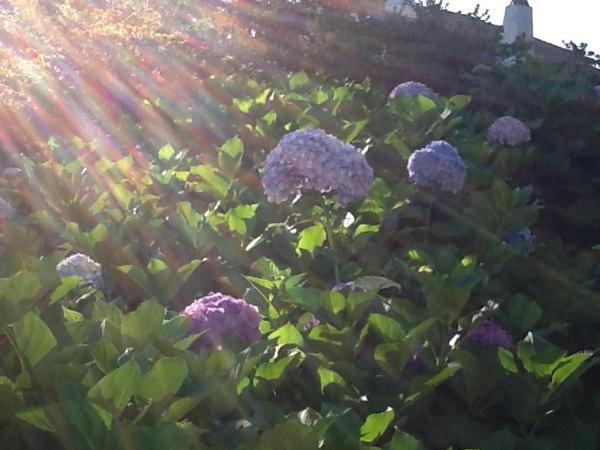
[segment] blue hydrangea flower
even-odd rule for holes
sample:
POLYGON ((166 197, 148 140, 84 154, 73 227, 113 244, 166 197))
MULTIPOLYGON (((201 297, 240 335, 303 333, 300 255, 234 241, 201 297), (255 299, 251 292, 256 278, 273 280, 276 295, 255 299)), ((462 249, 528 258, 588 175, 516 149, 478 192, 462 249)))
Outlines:
POLYGON ((422 83, 413 81, 409 81, 400 84, 393 88, 389 95, 389 99, 395 98, 399 96, 406 97, 412 97, 420 95, 433 99, 437 95, 429 87, 422 83))
POLYGON ((14 219, 15 218, 16 212, 13 206, 9 202, 4 199, 0 197, 0 221, 10 221, 14 219))
POLYGON ((486 320, 468 334, 463 342, 479 345, 479 346, 489 348, 495 348, 502 347, 506 349, 512 349, 512 337, 508 332, 493 320, 486 320))
POLYGON ((530 141, 531 135, 529 128, 524 123, 517 119, 509 116, 505 116, 498 119, 490 126, 487 132, 487 137, 490 143, 509 146, 516 146, 524 144, 530 141))
POLYGON ((593 90, 595 96, 600 97, 600 85, 598 85, 594 87, 593 90))
POLYGON ((312 190, 328 196, 345 206, 354 201, 361 200, 367 196, 373 181, 373 171, 362 154, 354 147, 345 143, 321 130, 310 129, 291 132, 283 137, 275 149, 270 152, 265 162, 262 183, 270 202, 281 203, 297 196, 303 190, 312 190))
POLYGON ((69 256, 57 264, 56 269, 58 275, 61 279, 72 276, 78 276, 84 284, 92 286, 98 289, 103 289, 104 285, 102 271, 102 266, 87 255, 81 253, 77 253, 69 256))
POLYGON ((518 248, 523 256, 527 256, 533 252, 535 248, 535 243, 533 234, 530 228, 526 227, 510 235, 506 239, 506 243, 514 247, 518 248))
POLYGON ((206 296, 196 300, 185 308, 182 314, 191 318, 191 333, 203 333, 194 344, 196 348, 215 349, 228 340, 236 341, 245 344, 250 344, 258 341, 261 337, 259 326, 261 318, 256 307, 247 303, 244 299, 239 299, 220 293, 210 293, 206 296))
POLYGON ((409 177, 412 183, 418 186, 427 188, 438 189, 442 191, 456 193, 462 189, 466 175, 466 168, 464 163, 456 148, 444 141, 434 141, 424 148, 416 151, 410 156, 407 167, 409 173, 409 177))

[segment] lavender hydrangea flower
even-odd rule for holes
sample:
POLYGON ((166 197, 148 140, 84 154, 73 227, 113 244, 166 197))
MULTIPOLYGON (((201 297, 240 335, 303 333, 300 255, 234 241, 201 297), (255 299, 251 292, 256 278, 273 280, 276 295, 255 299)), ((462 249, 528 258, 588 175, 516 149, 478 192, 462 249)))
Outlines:
POLYGON ((7 201, 2 198, 0 198, 0 221, 9 221, 15 218, 16 212, 13 206, 7 201))
POLYGON ((56 267, 57 274, 61 279, 72 276, 79 276, 85 285, 90 285, 98 289, 102 289, 104 285, 102 273, 102 266, 91 258, 84 254, 78 253, 70 256, 62 260, 56 267))
POLYGON ((344 294, 351 292, 365 292, 368 290, 359 283, 352 281, 350 282, 340 282, 335 285, 332 290, 334 292, 338 292, 344 294))
POLYGON ((373 171, 362 154, 354 147, 339 140, 321 130, 311 129, 291 132, 283 137, 275 149, 270 152, 265 163, 265 170, 261 181, 270 202, 281 203, 294 197, 304 190, 313 190, 329 196, 345 206, 354 201, 363 199, 367 196, 373 181, 373 171))
POLYGON ((3 178, 12 179, 17 178, 23 175, 23 171, 19 168, 15 167, 7 167, 9 168, 5 168, 2 172, 2 176, 3 178))
POLYGON ((420 95, 433 99, 437 95, 429 87, 422 83, 413 81, 409 81, 400 84, 393 88, 389 95, 389 99, 395 98, 399 96, 406 97, 412 97, 420 95))
POLYGON ((507 244, 520 249, 523 256, 527 256, 533 252, 535 248, 534 236, 530 228, 526 227, 510 235, 506 239, 507 244))
POLYGON ((303 327, 303 331, 308 332, 318 325, 320 325, 320 320, 316 318, 311 318, 303 327))
POLYGON ((185 308, 182 314, 191 318, 191 333, 203 333, 195 344, 196 348, 214 349, 221 345, 224 341, 229 340, 250 344, 258 341, 261 335, 259 330, 260 316, 256 307, 247 303, 244 299, 239 299, 220 293, 211 293, 206 296, 196 300, 185 308))
POLYGON ((487 138, 492 143, 509 146, 518 146, 530 141, 531 135, 529 128, 524 123, 517 119, 509 116, 505 116, 498 119, 490 126, 487 132, 487 138))
POLYGON ((467 335, 463 342, 475 344, 487 348, 495 348, 502 347, 508 350, 512 348, 512 338, 509 333, 493 320, 486 320, 467 335))
POLYGON ((466 175, 466 168, 463 161, 456 148, 444 141, 434 141, 424 148, 413 152, 409 159, 407 167, 411 182, 417 186, 435 189, 448 192, 456 193, 462 189, 466 175))

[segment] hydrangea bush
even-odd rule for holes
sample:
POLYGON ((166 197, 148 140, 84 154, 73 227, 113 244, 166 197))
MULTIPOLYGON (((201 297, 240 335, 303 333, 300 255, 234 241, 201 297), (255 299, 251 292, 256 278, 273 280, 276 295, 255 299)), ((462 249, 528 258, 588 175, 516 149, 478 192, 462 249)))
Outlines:
MULTIPOLYGON (((549 182, 517 167, 504 170, 481 130, 490 112, 478 116, 465 95, 408 101, 399 108, 372 84, 313 78, 302 72, 268 85, 241 73, 224 80, 206 79, 207 87, 224 94, 214 111, 228 111, 229 128, 206 123, 207 130, 223 139, 216 147, 202 140, 204 132, 191 133, 181 146, 145 144, 135 156, 111 153, 112 147, 66 139, 53 139, 43 153, 10 160, 22 170, 23 189, 0 183, 1 197, 24 212, 2 226, 0 269, 0 448, 23 450, 162 448, 236 450, 458 448, 547 450, 552 442, 563 448, 593 448, 598 410, 590 398, 595 395, 600 256, 594 247, 561 235, 547 215, 549 182), (514 251, 530 239, 535 228, 536 253, 514 251), (421 201, 424 193, 432 199, 429 206, 421 201)), ((520 163, 529 147, 509 152, 520 163)))

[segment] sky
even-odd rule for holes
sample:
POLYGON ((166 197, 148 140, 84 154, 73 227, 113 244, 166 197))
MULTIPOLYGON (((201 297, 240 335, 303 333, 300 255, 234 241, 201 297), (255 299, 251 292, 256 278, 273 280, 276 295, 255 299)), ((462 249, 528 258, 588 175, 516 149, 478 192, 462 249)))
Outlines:
MULTIPOLYGON (((533 9, 534 25, 534 33, 535 37, 563 47, 562 41, 573 41, 577 43, 585 42, 589 44, 587 49, 600 53, 600 24, 598 20, 600 13, 600 0, 528 0, 533 9)), ((472 12, 476 4, 480 2, 482 10, 489 9, 492 23, 502 24, 505 8, 511 0, 446 0, 450 4, 449 9, 455 11, 472 12)))

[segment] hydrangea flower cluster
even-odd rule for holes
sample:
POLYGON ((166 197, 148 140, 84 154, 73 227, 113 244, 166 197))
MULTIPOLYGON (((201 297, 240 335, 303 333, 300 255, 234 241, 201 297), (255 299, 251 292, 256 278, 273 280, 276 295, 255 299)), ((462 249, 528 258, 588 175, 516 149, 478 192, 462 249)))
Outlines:
POLYGON ((16 178, 22 176, 23 172, 20 168, 14 167, 7 167, 9 168, 5 168, 2 172, 2 177, 5 178, 11 178, 9 179, 16 178))
POLYGON ((62 260, 56 267, 57 274, 61 279, 72 276, 79 276, 85 285, 90 285, 98 289, 102 289, 104 285, 102 273, 102 266, 87 255, 80 253, 76 253, 62 260))
POLYGON ((389 99, 395 98, 399 96, 406 97, 412 97, 420 95, 433 99, 436 95, 433 90, 426 85, 422 83, 413 81, 409 81, 400 84, 393 88, 389 95, 389 99))
POLYGON ((194 347, 199 348, 213 349, 219 347, 224 341, 231 340, 249 344, 256 342, 260 339, 259 323, 261 319, 256 307, 247 303, 244 299, 239 299, 220 293, 210 293, 206 296, 196 300, 185 308, 182 314, 191 318, 191 333, 203 333, 196 342, 194 347))
POLYGON ((521 121, 515 118, 509 116, 505 116, 498 119, 490 126, 487 132, 488 140, 492 143, 509 146, 516 146, 524 144, 530 141, 531 135, 529 128, 521 121))
POLYGON ((334 292, 338 292, 343 294, 347 294, 351 292, 365 292, 368 290, 359 283, 353 281, 349 282, 340 282, 335 285, 332 290, 334 292))
POLYGON ((530 228, 526 227, 512 234, 505 239, 507 244, 520 249, 522 255, 526 256, 530 254, 534 251, 535 247, 534 237, 532 232, 530 228))
POLYGON ((275 149, 270 152, 265 163, 265 171, 261 181, 270 202, 281 203, 294 197, 304 190, 313 190, 329 196, 345 206, 352 202, 366 197, 373 182, 373 171, 362 154, 354 147, 339 140, 321 130, 310 129, 291 132, 283 137, 275 149))
POLYGON ((303 331, 308 332, 321 323, 319 319, 315 318, 311 318, 305 325, 304 324, 303 331))
POLYGON ((407 167, 411 182, 417 186, 435 189, 448 192, 456 193, 462 189, 466 175, 466 168, 464 163, 456 148, 445 141, 434 141, 424 148, 413 152, 409 159, 407 167))
POLYGON ((15 218, 16 212, 13 206, 7 201, 2 198, 0 198, 0 221, 9 221, 15 218))
POLYGON ((506 349, 512 349, 512 338, 509 333, 493 320, 488 320, 481 323, 479 326, 469 333, 464 340, 465 343, 469 343, 476 344, 483 347, 490 348, 495 348, 502 347, 506 349))
POLYGON ((595 96, 600 97, 600 85, 598 85, 594 87, 593 90, 595 96))

